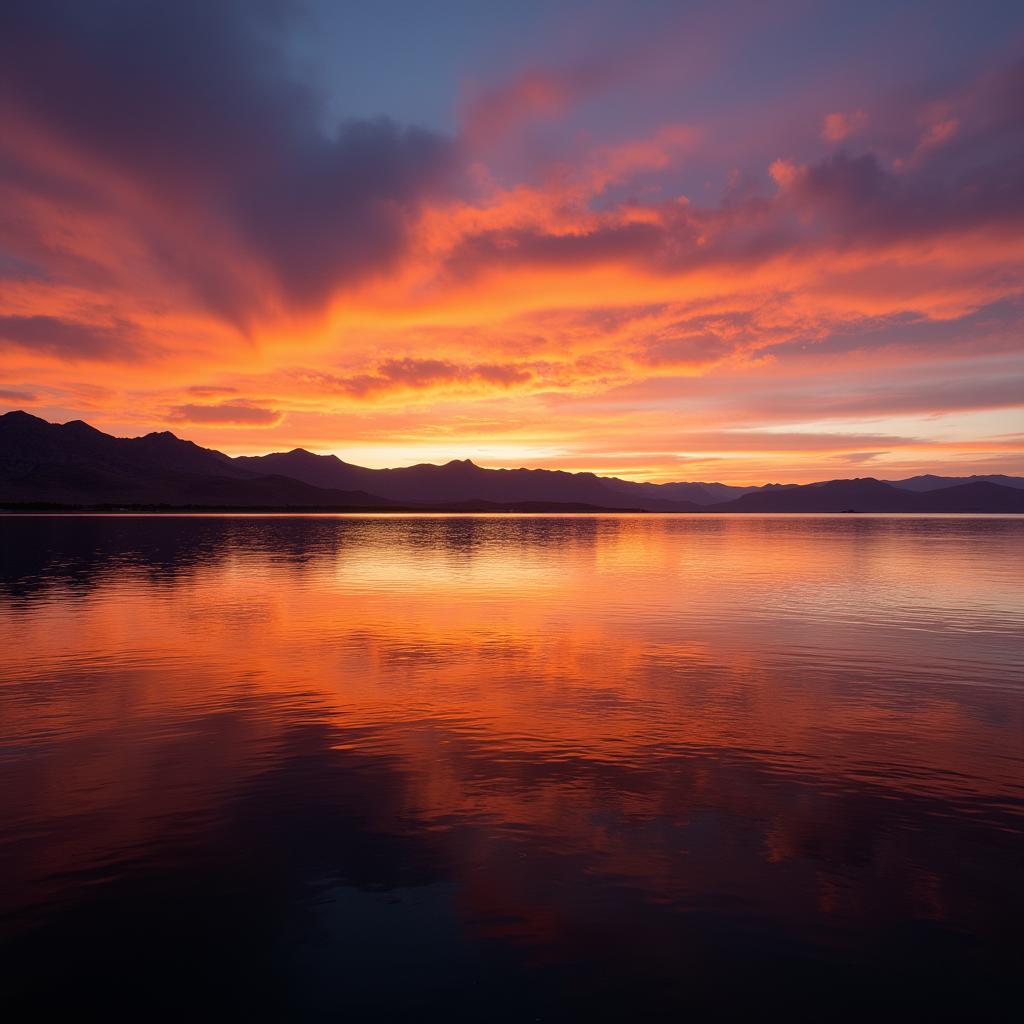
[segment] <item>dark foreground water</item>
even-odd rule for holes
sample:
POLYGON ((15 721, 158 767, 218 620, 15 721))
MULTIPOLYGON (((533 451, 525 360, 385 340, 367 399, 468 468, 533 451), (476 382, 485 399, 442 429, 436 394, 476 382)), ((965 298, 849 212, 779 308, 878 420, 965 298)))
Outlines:
POLYGON ((114 1020, 576 1020, 699 1019, 783 1008, 788 1019, 990 1017, 1020 1004, 1024 729, 1024 519, 888 517, 510 517, 49 517, 0 519, 0 907, 3 911, 0 1002, 31 1020, 52 1008, 114 1020))

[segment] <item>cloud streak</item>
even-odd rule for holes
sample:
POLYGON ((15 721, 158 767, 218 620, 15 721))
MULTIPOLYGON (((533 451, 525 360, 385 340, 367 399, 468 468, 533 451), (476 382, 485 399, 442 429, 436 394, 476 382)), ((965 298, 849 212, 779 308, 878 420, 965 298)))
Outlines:
POLYGON ((278 424, 282 418, 282 413, 273 409, 247 404, 218 403, 214 405, 186 404, 172 408, 168 417, 169 421, 175 423, 205 425, 232 426, 251 426, 266 427, 278 424))
POLYGON ((123 358, 134 351, 138 343, 137 337, 130 325, 123 323, 108 325, 81 323, 46 315, 0 316, 0 348, 7 346, 68 360, 102 361, 123 358))

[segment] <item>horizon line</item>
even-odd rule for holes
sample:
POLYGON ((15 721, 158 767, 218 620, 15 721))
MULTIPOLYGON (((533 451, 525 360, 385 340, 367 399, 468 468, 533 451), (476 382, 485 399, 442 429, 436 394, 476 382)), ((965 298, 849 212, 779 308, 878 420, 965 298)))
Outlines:
POLYGON ((78 417, 62 422, 46 419, 22 408, 11 408, 0 414, 0 419, 10 415, 21 415, 53 426, 64 427, 78 423, 106 436, 121 440, 137 440, 151 436, 169 436, 177 440, 220 455, 232 460, 294 454, 300 452, 319 458, 334 458, 347 465, 360 469, 383 472, 428 466, 439 468, 456 464, 468 465, 488 472, 514 472, 518 471, 560 473, 573 476, 589 475, 599 479, 606 479, 657 487, 678 485, 717 486, 739 489, 760 489, 770 487, 796 487, 840 481, 875 480, 886 484, 925 477, 956 480, 999 477, 1010 479, 1023 478, 1011 473, 968 473, 952 475, 925 471, 898 478, 888 478, 871 475, 863 476, 842 476, 784 483, 772 481, 756 484, 727 483, 716 480, 675 480, 661 481, 639 480, 588 470, 553 469, 542 466, 484 466, 470 458, 454 458, 444 462, 425 462, 377 467, 348 462, 333 452, 317 452, 300 445, 287 450, 276 450, 255 454, 232 455, 219 449, 206 447, 169 429, 155 430, 133 436, 111 434, 78 417))

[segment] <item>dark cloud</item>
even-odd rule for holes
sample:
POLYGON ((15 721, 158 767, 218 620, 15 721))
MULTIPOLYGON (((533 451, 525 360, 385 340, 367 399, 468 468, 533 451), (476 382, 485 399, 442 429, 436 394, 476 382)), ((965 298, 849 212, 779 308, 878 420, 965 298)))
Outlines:
MULTIPOLYGON (((324 301, 333 286, 380 271, 400 256, 410 221, 422 199, 444 188, 457 162, 454 142, 424 130, 401 127, 387 120, 349 121, 325 133, 321 97, 290 75, 282 44, 300 8, 287 0, 175 0, 174 4, 155 0, 9 0, 0 7, 0 83, 9 116, 51 134, 88 162, 89 172, 126 180, 158 209, 173 209, 182 220, 192 218, 192 236, 185 241, 164 223, 138 223, 153 257, 188 283, 210 308, 242 321, 262 299, 217 244, 227 238, 271 276, 286 303, 305 307, 324 301), (194 240, 205 224, 208 234, 200 246, 194 240)), ((34 185, 47 195, 59 188, 59 173, 38 174, 34 185)), ((7 145, 17 151, 17 133, 10 132, 7 145)))
POLYGON ((528 382, 532 377, 531 372, 519 366, 496 364, 480 364, 472 368, 472 374, 480 380, 508 387, 514 384, 528 382))
POLYGON ((214 405, 185 404, 173 407, 168 417, 172 422, 179 423, 254 426, 272 426, 278 424, 284 416, 280 411, 255 405, 222 403, 214 405))
POLYGON ((653 223, 633 223, 599 226, 590 231, 558 234, 547 232, 542 227, 487 231, 468 236, 456 245, 447 261, 447 271, 456 277, 467 277, 493 266, 511 267, 526 265, 577 267, 605 262, 632 261, 652 262, 657 259, 672 238, 664 225, 653 223))
POLYGON ((145 343, 140 341, 132 325, 121 322, 111 326, 89 324, 70 321, 47 315, 27 316, 0 316, 0 349, 6 345, 30 350, 70 360, 113 360, 138 351, 145 343))
POLYGON ((950 114, 938 135, 923 122, 913 126, 913 152, 896 161, 871 150, 855 154, 841 149, 804 167, 780 159, 772 168, 780 189, 774 194, 764 191, 763 182, 748 175, 734 178, 717 208, 667 202, 649 204, 641 221, 621 215, 627 211, 609 207, 583 230, 553 231, 543 225, 484 231, 462 238, 450 255, 445 270, 456 278, 472 277, 493 268, 582 266, 604 263, 631 263, 659 273, 717 266, 736 270, 782 254, 833 250, 852 243, 878 246, 976 230, 1014 234, 1024 229, 1024 61, 988 75, 944 100, 950 114))
POLYGON ((303 379, 328 390, 342 392, 357 397, 364 397, 380 393, 404 389, 424 389, 440 384, 482 382, 507 387, 528 382, 534 376, 529 369, 513 364, 497 364, 489 363, 462 365, 443 359, 422 359, 407 357, 382 361, 372 372, 347 377, 321 373, 303 374, 303 379))
POLYGON ((36 395, 30 392, 14 390, 6 390, 0 389, 0 400, 11 402, 26 402, 30 403, 36 401, 36 395))
POLYGON ((553 269, 629 263, 654 273, 673 273, 683 270, 717 267, 741 271, 747 266, 797 248, 805 240, 796 229, 789 211, 779 202, 761 197, 716 208, 702 208, 667 201, 646 206, 643 219, 635 220, 620 216, 621 211, 610 208, 587 229, 554 232, 542 225, 480 232, 465 237, 455 245, 445 264, 445 272, 455 279, 472 278, 488 270, 534 266, 553 269))
POLYGON ((354 394, 363 395, 402 386, 413 388, 421 388, 458 379, 460 371, 456 364, 444 360, 434 359, 403 358, 390 360, 381 363, 374 374, 362 374, 351 378, 342 384, 343 388, 354 394))
POLYGON ((887 165, 874 151, 853 155, 841 151, 796 172, 790 188, 801 206, 829 218, 848 235, 918 236, 981 227, 1018 231, 1024 218, 1024 60, 987 75, 967 89, 946 99, 944 131, 937 135, 922 124, 917 151, 897 164, 887 165))

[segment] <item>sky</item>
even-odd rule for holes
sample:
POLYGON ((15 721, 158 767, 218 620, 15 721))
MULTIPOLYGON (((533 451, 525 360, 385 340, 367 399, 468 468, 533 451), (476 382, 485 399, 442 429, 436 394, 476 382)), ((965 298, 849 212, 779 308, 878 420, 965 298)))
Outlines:
POLYGON ((167 430, 234 455, 304 447, 364 465, 392 466, 469 457, 483 466, 541 466, 660 481, 797 482, 840 477, 1024 472, 1024 5, 1014 2, 537 3, 231 0, 7 0, 0 8, 0 411, 19 407, 56 422, 80 418, 119 436, 167 430))

